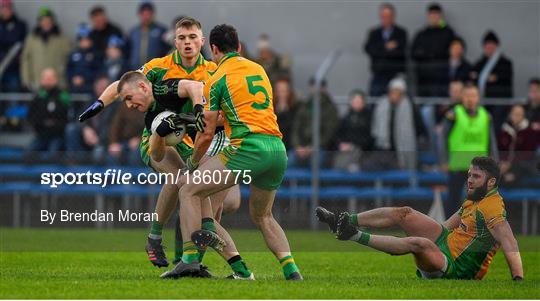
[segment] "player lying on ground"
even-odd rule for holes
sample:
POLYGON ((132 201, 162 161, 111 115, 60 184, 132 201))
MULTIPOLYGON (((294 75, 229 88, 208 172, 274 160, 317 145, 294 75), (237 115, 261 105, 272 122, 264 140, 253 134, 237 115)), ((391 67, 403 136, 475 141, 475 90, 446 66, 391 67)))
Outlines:
POLYGON ((316 208, 316 214, 320 221, 328 224, 338 240, 351 240, 392 255, 414 254, 418 277, 430 279, 436 278, 455 279, 483 279, 496 252, 501 246, 507 261, 513 280, 523 280, 523 272, 521 258, 517 242, 506 219, 506 213, 502 197, 497 190, 500 174, 496 161, 487 157, 477 157, 472 160, 468 173, 467 186, 467 198, 463 203, 459 211, 441 225, 429 217, 408 207, 379 208, 356 214, 343 213, 337 216, 322 207, 316 208), (370 234, 357 228, 384 228, 398 225, 408 236, 403 238, 370 234))
MULTIPOLYGON (((222 181, 197 186, 190 179, 193 174, 183 177, 180 190, 181 222, 185 248, 182 260, 174 269, 166 273, 162 277, 180 277, 188 271, 199 269, 196 243, 199 246, 211 245, 215 237, 207 231, 201 230, 200 216, 203 209, 201 203, 207 196, 235 185, 235 179, 227 176, 232 171, 246 172, 251 177, 249 204, 251 217, 262 233, 268 247, 279 261, 287 280, 303 280, 300 272, 293 259, 285 233, 271 214, 276 191, 282 181, 287 164, 287 156, 273 109, 271 84, 263 68, 259 65, 239 55, 240 47, 236 30, 230 25, 218 25, 211 30, 210 43, 214 62, 219 62, 218 68, 211 78, 206 82, 204 95, 209 101, 209 110, 204 112, 205 127, 203 132, 197 134, 194 151, 186 165, 190 171, 197 169, 202 172, 220 173, 222 181), (220 109, 225 113, 225 130, 232 143, 215 156, 204 162, 199 162, 211 142, 220 109)), ((220 253, 232 266, 231 261, 242 262, 230 236, 219 226, 218 234, 227 242, 225 249, 220 253)), ((238 279, 252 279, 253 275, 247 268, 236 270, 232 277, 238 279)))
MULTIPOLYGON (((154 59, 144 65, 141 70, 152 84, 155 100, 162 105, 151 107, 150 111, 154 116, 166 109, 171 111, 189 113, 193 112, 191 100, 182 100, 177 97, 175 87, 180 79, 188 79, 198 81, 206 81, 210 76, 210 72, 216 69, 216 64, 205 60, 199 52, 204 42, 201 25, 198 21, 192 18, 185 17, 176 24, 175 39, 176 50, 164 57, 154 59)), ((155 211, 158 215, 158 221, 153 222, 148 236, 146 248, 148 256, 151 262, 158 267, 167 266, 168 262, 162 247, 162 229, 176 208, 178 188, 173 184, 166 184, 162 188, 158 197, 155 211)), ((192 152, 193 143, 190 136, 186 135, 183 142, 173 147, 168 147, 162 152, 154 147, 152 156, 149 153, 151 136, 149 128, 144 128, 141 139, 140 151, 143 162, 157 172, 172 173, 183 167, 184 163, 192 152)), ((107 87, 107 88, 95 103, 90 106, 78 119, 82 122, 96 115, 105 107, 118 98, 118 80, 107 87)), ((215 218, 219 220, 221 212, 230 213, 236 211, 240 204, 240 196, 239 187, 235 186, 228 191, 212 197, 215 206, 223 202, 216 213, 215 218)), ((211 156, 216 154, 229 143, 222 129, 217 129, 213 142, 207 154, 211 156)), ((182 242, 181 233, 178 220, 176 226, 175 262, 180 261, 182 254, 182 242)))

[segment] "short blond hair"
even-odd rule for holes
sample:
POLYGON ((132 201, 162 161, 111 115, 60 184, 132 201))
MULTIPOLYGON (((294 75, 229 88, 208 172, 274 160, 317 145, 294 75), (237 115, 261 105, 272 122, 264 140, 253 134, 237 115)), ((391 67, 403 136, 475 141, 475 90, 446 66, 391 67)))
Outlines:
POLYGON ((149 82, 145 75, 142 72, 138 71, 129 71, 125 73, 124 73, 120 79, 117 88, 117 93, 120 93, 123 89, 126 84, 132 84, 138 81, 140 81, 149 82))
POLYGON ((191 17, 185 17, 181 19, 176 23, 175 30, 176 30, 180 28, 184 28, 188 29, 194 26, 201 30, 202 30, 202 26, 200 22, 197 20, 191 17))

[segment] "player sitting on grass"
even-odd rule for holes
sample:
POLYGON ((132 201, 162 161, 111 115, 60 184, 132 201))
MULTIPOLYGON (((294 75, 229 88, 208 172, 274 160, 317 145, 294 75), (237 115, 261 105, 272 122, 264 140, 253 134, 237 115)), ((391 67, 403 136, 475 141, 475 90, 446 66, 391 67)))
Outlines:
POLYGON ((499 167, 494 159, 486 157, 477 157, 472 160, 468 173, 467 186, 467 198, 463 203, 459 211, 441 225, 429 217, 408 207, 379 208, 356 214, 342 213, 338 217, 322 207, 316 208, 316 214, 320 221, 328 224, 338 240, 351 240, 392 255, 414 254, 418 277, 430 279, 438 278, 453 279, 483 279, 498 248, 502 246, 513 280, 523 280, 523 269, 518 244, 506 219, 506 213, 502 197, 497 191, 500 175, 499 167), (357 228, 384 228, 398 225, 408 236, 403 238, 370 234, 357 228))
MULTIPOLYGON (((210 44, 214 61, 219 62, 217 70, 205 85, 204 96, 209 102, 209 109, 204 111, 205 131, 197 133, 193 153, 187 161, 186 167, 192 172, 196 169, 203 173, 219 174, 221 180, 202 185, 198 185, 186 180, 191 178, 193 173, 181 179, 179 196, 181 208, 180 212, 185 249, 182 261, 172 270, 163 274, 163 278, 181 277, 186 271, 197 270, 199 266, 196 246, 213 246, 214 234, 201 229, 201 200, 215 192, 222 191, 236 184, 234 177, 226 177, 231 171, 242 172, 244 179, 248 178, 250 183, 249 209, 252 219, 260 230, 267 245, 281 265, 286 280, 303 280, 302 276, 291 254, 290 248, 284 231, 274 218, 272 212, 276 192, 282 181, 287 165, 287 156, 273 108, 272 89, 267 74, 261 66, 239 55, 240 45, 236 29, 228 24, 214 26, 210 34, 210 44), (225 130, 232 143, 217 155, 204 162, 200 161, 210 144, 220 110, 225 113, 225 130)), ((228 243, 220 254, 233 267, 233 279, 253 279, 253 275, 245 266, 236 249, 230 236, 216 223, 218 234, 228 243)))
MULTIPOLYGON (((175 29, 175 44, 176 50, 161 58, 156 58, 145 64, 140 70, 151 84, 158 105, 150 107, 150 116, 155 116, 164 109, 176 112, 193 113, 193 106, 190 99, 180 100, 176 94, 179 79, 187 79, 201 82, 208 79, 217 66, 215 63, 205 60, 200 51, 205 41, 200 22, 190 17, 186 17, 177 22, 175 29), (166 105, 160 104, 166 101, 166 105)), ((182 166, 192 152, 193 142, 189 135, 185 135, 184 140, 180 143, 172 147, 166 147, 163 152, 155 146, 151 147, 151 141, 156 141, 151 136, 150 127, 144 129, 141 136, 140 153, 144 163, 157 172, 175 174, 182 166)), ((155 211, 158 215, 158 220, 152 222, 150 232, 147 239, 146 250, 149 259, 155 266, 163 267, 169 264, 162 245, 162 233, 163 227, 175 210, 178 200, 178 189, 175 184, 167 183, 162 186, 157 201, 155 211)), ((237 210, 240 203, 240 197, 239 186, 234 186, 229 191, 214 195, 210 198, 214 206, 214 219, 219 220, 222 212, 231 213, 237 210)), ((114 81, 102 94, 97 100, 80 115, 79 120, 82 122, 96 115, 106 106, 112 103, 118 96, 118 89, 119 81, 114 81)), ((213 156, 229 143, 223 130, 218 128, 215 133, 213 142, 207 153, 208 156, 213 156)), ((181 260, 183 248, 181 233, 179 229, 179 222, 176 222, 176 239, 174 264, 181 260)), ((212 229, 213 220, 209 219, 203 222, 208 228, 212 229)))

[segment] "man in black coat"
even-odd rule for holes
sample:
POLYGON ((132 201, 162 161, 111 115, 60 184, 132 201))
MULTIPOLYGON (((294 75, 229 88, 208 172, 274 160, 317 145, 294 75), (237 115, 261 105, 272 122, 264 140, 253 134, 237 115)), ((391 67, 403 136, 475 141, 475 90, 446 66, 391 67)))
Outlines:
POLYGON ((513 97, 513 68, 512 61, 504 55, 501 52, 499 47, 500 43, 498 36, 492 31, 488 31, 483 38, 483 55, 474 65, 471 75, 471 79, 477 81, 481 94, 485 97, 496 97, 500 98, 509 97, 513 97), (493 61, 491 68, 487 69, 489 61, 493 61), (482 76, 482 71, 486 71, 485 80, 482 76))
POLYGON ((371 65, 372 77, 369 92, 371 96, 380 96, 386 93, 386 89, 389 82, 399 73, 405 73, 407 38, 407 33, 405 29, 395 24, 395 9, 393 5, 385 3, 380 6, 379 13, 381 25, 370 30, 365 46, 365 50, 371 60, 371 65))
POLYGON ((90 37, 97 52, 98 57, 101 61, 105 59, 105 53, 109 40, 111 36, 115 36, 123 38, 123 34, 121 30, 115 25, 109 22, 106 13, 105 9, 101 6, 94 6, 90 11, 90 17, 92 25, 92 30, 90 33, 90 37))
POLYGON ((439 4, 434 3, 429 5, 427 11, 427 18, 428 24, 425 28, 418 32, 414 39, 411 52, 412 58, 416 64, 417 90, 417 95, 426 97, 431 96, 438 96, 442 97, 447 95, 447 87, 446 76, 444 76, 449 56, 449 47, 454 37, 454 32, 448 24, 443 20, 442 9, 439 4))
MULTIPOLYGON (((474 65, 470 76, 473 81, 477 82, 480 92, 483 97, 502 98, 513 98, 513 65, 510 59, 503 55, 499 47, 500 44, 498 36, 492 31, 488 31, 483 38, 483 55, 474 65)), ((499 129, 505 120, 510 108, 510 102, 508 105, 490 106, 486 107, 493 117, 495 128, 499 129)))

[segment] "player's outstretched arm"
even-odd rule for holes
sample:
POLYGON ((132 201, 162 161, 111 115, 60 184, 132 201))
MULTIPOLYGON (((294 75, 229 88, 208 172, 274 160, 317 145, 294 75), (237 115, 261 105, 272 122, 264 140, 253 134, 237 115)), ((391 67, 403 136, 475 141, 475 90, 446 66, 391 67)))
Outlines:
POLYGON ((99 97, 99 98, 83 111, 79 117, 79 122, 83 122, 91 118, 99 113, 105 107, 109 105, 114 102, 118 95, 117 89, 119 81, 115 81, 109 85, 99 97))
POLYGON ((493 227, 490 231, 493 236, 501 246, 502 248, 513 279, 515 280, 519 280, 523 279, 523 271, 522 262, 517 241, 515 238, 508 222, 504 221, 499 223, 493 227))

